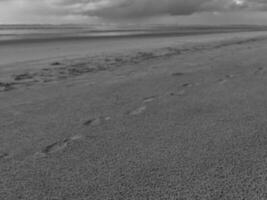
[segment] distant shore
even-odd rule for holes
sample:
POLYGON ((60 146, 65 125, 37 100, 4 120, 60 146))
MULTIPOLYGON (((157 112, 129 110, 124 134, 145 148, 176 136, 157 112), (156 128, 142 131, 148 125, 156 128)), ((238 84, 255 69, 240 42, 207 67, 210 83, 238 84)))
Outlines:
POLYGON ((40 61, 64 59, 64 58, 69 57, 67 59, 88 56, 93 56, 99 54, 106 53, 123 52, 138 49, 148 50, 158 48, 173 46, 180 46, 189 43, 199 42, 197 43, 235 38, 257 37, 266 35, 266 31, 250 31, 244 32, 211 33, 211 32, 203 34, 195 33, 192 35, 182 35, 183 37, 175 35, 171 36, 162 35, 158 36, 136 37, 104 37, 96 39, 80 38, 76 38, 68 39, 66 38, 47 40, 38 39, 34 40, 8 41, 1 43, 0 41, 0 70, 6 68, 21 68, 17 64, 22 62, 35 61, 40 61), (111 46, 113 48, 107 48, 111 46), (16 64, 11 67, 12 64, 16 64))
POLYGON ((54 26, 46 26, 42 27, 41 25, 23 26, 19 26, 14 29, 12 25, 6 26, 8 25, 0 25, 0 44, 25 43, 47 42, 62 41, 68 40, 69 41, 86 40, 109 39, 114 39, 118 38, 125 39, 135 37, 139 38, 156 37, 180 37, 194 35, 216 34, 221 33, 248 32, 267 31, 267 27, 263 26, 226 26, 222 27, 210 26, 173 26, 157 27, 157 26, 145 29, 145 28, 117 28, 102 30, 93 30, 91 27, 90 29, 85 26, 72 26, 68 27, 54 26))

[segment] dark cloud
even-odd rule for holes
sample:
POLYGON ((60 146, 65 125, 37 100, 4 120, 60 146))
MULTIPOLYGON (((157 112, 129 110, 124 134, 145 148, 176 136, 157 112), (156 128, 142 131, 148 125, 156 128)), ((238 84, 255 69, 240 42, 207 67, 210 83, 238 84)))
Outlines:
POLYGON ((219 12, 254 11, 267 11, 267 0, 0 0, 0 18, 1 16, 1 12, 10 13, 9 15, 22 15, 20 16, 31 14, 46 16, 62 17, 70 16, 83 17, 88 17, 90 18, 95 17, 105 19, 126 19, 133 19, 154 17, 163 16, 188 16, 196 13, 213 12, 219 12))
POLYGON ((82 0, 73 2, 69 0, 61 1, 61 5, 73 6, 74 4, 82 6, 81 10, 76 10, 77 13, 84 15, 93 16, 97 16, 105 18, 136 18, 153 16, 164 15, 190 15, 194 13, 205 12, 216 12, 248 10, 260 10, 264 11, 267 10, 267 0, 157 0, 159 1, 153 0, 82 0))

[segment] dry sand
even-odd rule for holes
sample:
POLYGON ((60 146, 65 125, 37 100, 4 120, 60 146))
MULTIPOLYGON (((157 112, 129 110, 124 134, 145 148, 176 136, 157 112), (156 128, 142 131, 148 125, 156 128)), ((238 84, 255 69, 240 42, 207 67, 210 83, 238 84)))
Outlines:
POLYGON ((2 60, 0 73, 0 200, 83 200, 126 199, 211 200, 263 200, 267 199, 267 100, 267 33, 254 33, 216 34, 212 35, 177 38, 161 38, 131 39, 95 44, 88 49, 89 43, 79 41, 70 43, 44 44, 31 44, 22 46, 13 44, 0 49, 2 60))

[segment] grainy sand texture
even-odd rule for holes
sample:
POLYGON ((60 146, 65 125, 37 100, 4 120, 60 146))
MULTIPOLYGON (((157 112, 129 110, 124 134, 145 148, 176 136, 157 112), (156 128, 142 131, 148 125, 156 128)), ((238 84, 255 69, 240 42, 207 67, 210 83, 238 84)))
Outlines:
POLYGON ((176 37, 145 37, 116 39, 65 41, 0 44, 0 200, 200 200, 267 200, 267 32, 245 32, 176 37))

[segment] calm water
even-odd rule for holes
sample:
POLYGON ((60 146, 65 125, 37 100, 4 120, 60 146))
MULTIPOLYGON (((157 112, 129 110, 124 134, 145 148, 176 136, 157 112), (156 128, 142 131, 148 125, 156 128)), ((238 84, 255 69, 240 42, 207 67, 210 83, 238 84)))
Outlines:
POLYGON ((107 26, 85 25, 0 25, 0 41, 7 40, 35 39, 57 38, 72 37, 76 38, 81 37, 108 37, 133 35, 137 35, 146 34, 154 31, 157 29, 154 27, 149 28, 128 26, 123 27, 107 26))
POLYGON ((175 35, 196 34, 206 33, 221 32, 231 32, 253 30, 266 30, 266 27, 237 26, 219 27, 195 26, 188 27, 182 26, 162 26, 157 25, 143 26, 137 26, 133 25, 129 26, 111 26, 89 25, 0 25, 0 41, 6 41, 38 39, 68 38, 75 38, 84 37, 88 38, 103 37, 131 36, 150 35, 171 34, 175 35))

